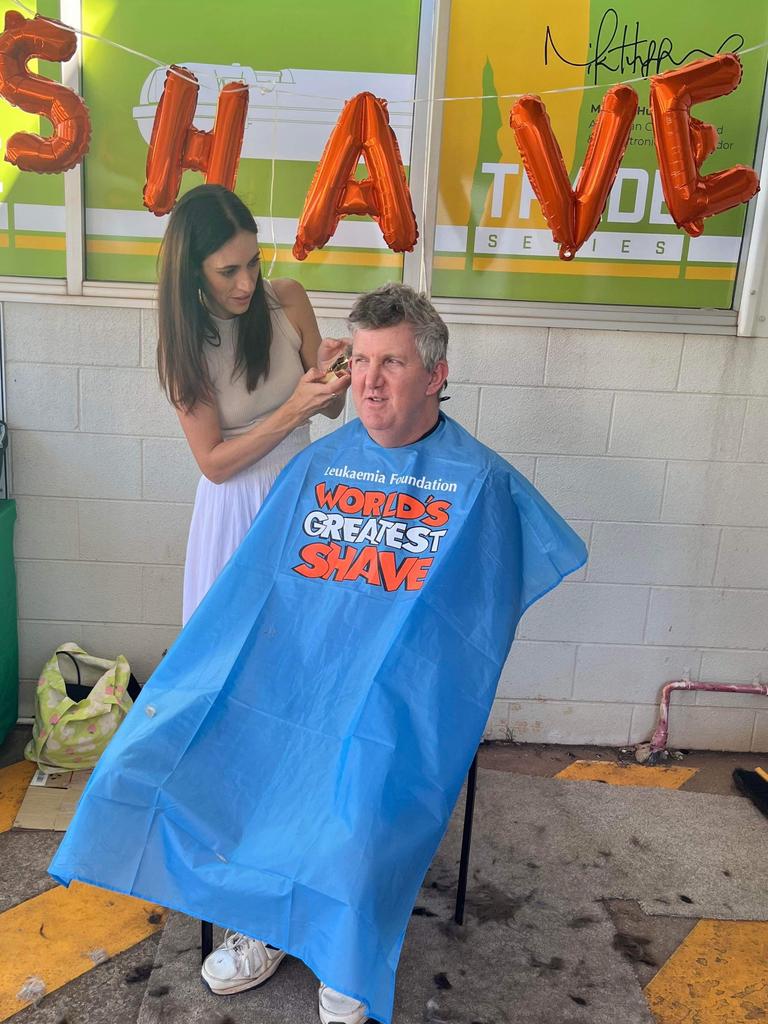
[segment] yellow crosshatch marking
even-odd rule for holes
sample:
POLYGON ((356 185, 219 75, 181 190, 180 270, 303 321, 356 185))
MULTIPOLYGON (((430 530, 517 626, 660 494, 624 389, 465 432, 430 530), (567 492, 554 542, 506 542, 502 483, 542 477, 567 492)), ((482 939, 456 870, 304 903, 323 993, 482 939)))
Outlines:
POLYGON ((0 963, 3 967, 0 982, 0 1021, 4 1021, 29 1005, 32 1000, 18 997, 30 979, 38 979, 45 985, 45 994, 56 990, 95 967, 99 963, 131 947, 160 928, 164 921, 165 911, 153 904, 74 882, 68 889, 58 886, 4 912, 0 917, 0 963))
POLYGON ((624 765, 610 762, 577 760, 556 775, 556 778, 580 781, 592 781, 603 782, 613 785, 652 788, 678 789, 696 773, 697 769, 675 766, 660 766, 650 767, 637 764, 624 765))
POLYGON ((757 922, 701 920, 645 988, 645 995, 658 1024, 743 1024, 768 1020, 768 922, 757 922))
POLYGON ((0 832, 4 832, 11 828, 25 795, 30 780, 36 769, 36 765, 30 762, 22 761, 11 765, 0 770, 0 832))

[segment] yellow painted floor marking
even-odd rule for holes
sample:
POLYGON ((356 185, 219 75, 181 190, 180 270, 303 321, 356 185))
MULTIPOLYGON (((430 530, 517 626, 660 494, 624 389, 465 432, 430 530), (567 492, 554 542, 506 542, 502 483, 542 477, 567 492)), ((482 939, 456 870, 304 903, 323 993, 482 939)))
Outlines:
POLYGON ((28 1005, 31 1000, 19 998, 19 993, 31 977, 41 979, 47 993, 56 990, 95 967, 97 963, 129 948, 150 935, 163 925, 165 911, 155 905, 87 885, 73 883, 68 889, 58 886, 4 912, 0 917, 0 962, 3 966, 0 981, 0 1021, 5 1021, 28 1005))
POLYGON ((15 247, 19 249, 49 250, 64 251, 66 246, 65 240, 64 236, 26 235, 16 233, 14 240, 15 247))
POLYGON ((734 280, 736 275, 736 269, 733 267, 711 267, 687 266, 685 273, 686 279, 710 280, 734 280))
POLYGON ((0 832, 4 832, 11 828, 23 800, 30 781, 36 769, 36 765, 27 761, 21 761, 0 770, 0 832))
POLYGON ((701 920, 645 988, 645 995, 658 1024, 745 1024, 750 1021, 764 1021, 768 1015, 768 922, 757 922, 701 920))
POLYGON ((521 273, 570 274, 571 276, 677 278, 679 271, 678 265, 638 263, 602 263, 594 261, 567 262, 560 260, 519 259, 498 257, 475 257, 473 264, 473 271, 496 271, 508 273, 521 273))
POLYGON ((636 764, 619 764, 611 762, 577 760, 556 775, 557 778, 581 781, 593 781, 604 782, 612 785, 657 788, 678 789, 696 773, 698 769, 673 766, 657 766, 653 767, 636 764))

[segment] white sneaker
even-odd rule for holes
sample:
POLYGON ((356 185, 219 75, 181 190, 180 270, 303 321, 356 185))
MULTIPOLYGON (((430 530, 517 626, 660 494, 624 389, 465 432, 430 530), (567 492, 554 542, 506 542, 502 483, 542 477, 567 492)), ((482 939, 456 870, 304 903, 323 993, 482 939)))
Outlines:
POLYGON ((351 997, 342 994, 321 983, 319 989, 319 1016, 322 1024, 360 1024, 367 1019, 367 1008, 365 1004, 351 997))
POLYGON ((263 983, 275 972, 285 955, 284 951, 268 947, 259 940, 250 938, 241 933, 233 933, 227 932, 223 943, 206 958, 201 969, 202 976, 213 993, 224 995, 240 992, 263 983))

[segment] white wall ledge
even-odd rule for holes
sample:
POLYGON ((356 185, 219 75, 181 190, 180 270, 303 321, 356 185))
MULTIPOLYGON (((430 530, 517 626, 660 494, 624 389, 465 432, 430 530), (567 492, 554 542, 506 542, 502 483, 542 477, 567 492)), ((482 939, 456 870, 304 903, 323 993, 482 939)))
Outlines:
MULTIPOLYGON (((432 297, 433 304, 448 323, 530 327, 535 328, 605 329, 622 331, 688 333, 736 336, 738 312, 731 310, 542 303, 432 297)), ((112 282, 84 282, 82 294, 67 294, 65 280, 0 277, 0 302, 56 303, 61 305, 153 308, 156 304, 155 285, 112 282)), ((357 296, 353 293, 310 292, 309 296, 317 317, 336 318, 346 316, 357 296)))

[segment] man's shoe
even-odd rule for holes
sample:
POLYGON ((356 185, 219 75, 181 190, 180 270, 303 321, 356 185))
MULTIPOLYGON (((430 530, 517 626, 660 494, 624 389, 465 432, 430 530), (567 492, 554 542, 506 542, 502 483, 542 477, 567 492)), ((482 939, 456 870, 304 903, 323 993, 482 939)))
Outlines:
POLYGON ((285 955, 284 951, 269 947, 259 940, 250 938, 241 933, 228 933, 223 943, 206 958, 201 969, 202 976, 214 994, 224 995, 237 993, 262 984, 275 972, 285 955))
POLYGON ((360 1024, 367 1019, 367 1008, 365 1004, 353 998, 342 994, 321 983, 319 990, 319 1016, 322 1024, 360 1024))

